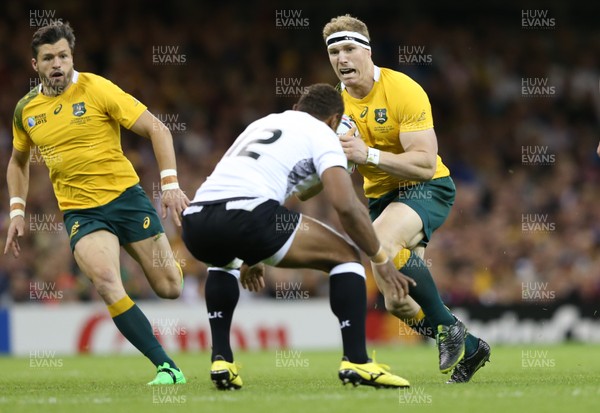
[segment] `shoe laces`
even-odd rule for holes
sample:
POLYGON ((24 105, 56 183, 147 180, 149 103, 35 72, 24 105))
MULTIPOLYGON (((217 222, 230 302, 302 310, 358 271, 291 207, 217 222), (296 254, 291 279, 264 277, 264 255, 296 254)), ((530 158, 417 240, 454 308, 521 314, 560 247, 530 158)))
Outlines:
POLYGON ((374 349, 372 352, 372 357, 370 362, 385 371, 390 372, 391 370, 390 366, 386 364, 378 363, 376 361, 376 352, 374 349))
POLYGON ((439 326, 438 327, 438 331, 436 335, 436 344, 438 344, 441 342, 445 341, 448 336, 449 331, 449 327, 441 325, 439 326))
POLYGON ((157 372, 159 372, 172 369, 172 368, 168 362, 164 362, 162 365, 158 365, 157 368, 157 372))

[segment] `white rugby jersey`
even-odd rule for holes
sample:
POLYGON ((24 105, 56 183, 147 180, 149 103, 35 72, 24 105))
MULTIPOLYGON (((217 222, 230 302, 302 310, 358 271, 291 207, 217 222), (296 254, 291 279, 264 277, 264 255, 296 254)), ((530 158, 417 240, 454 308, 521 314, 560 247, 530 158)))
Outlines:
POLYGON ((244 132, 240 135, 218 163, 214 171, 198 189, 192 202, 202 202, 243 197, 269 198, 277 201, 281 204, 294 193, 301 192, 319 183, 321 174, 328 168, 338 166, 346 169, 347 161, 336 133, 326 124, 305 112, 289 110, 282 113, 272 114, 257 120, 249 125, 244 132))

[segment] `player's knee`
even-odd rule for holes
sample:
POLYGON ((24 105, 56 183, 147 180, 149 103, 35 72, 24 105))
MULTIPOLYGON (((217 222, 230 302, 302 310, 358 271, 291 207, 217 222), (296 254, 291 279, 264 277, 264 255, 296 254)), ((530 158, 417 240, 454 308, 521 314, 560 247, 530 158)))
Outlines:
POLYGON ((182 283, 183 275, 180 267, 176 266, 175 268, 170 267, 169 270, 164 272, 163 276, 159 278, 159 282, 154 285, 154 290, 157 295, 161 298, 168 299, 174 299, 178 298, 181 294, 182 290, 182 283))
POLYGON ((182 291, 181 284, 174 283, 167 280, 165 280, 154 287, 154 291, 160 298, 167 299, 175 299, 180 296, 182 291))
POLYGON ((167 299, 177 299, 181 294, 182 290, 180 286, 177 286, 170 284, 166 286, 155 291, 160 298, 167 299))
POLYGON ((99 295, 105 300, 111 300, 113 295, 121 291, 122 287, 120 280, 119 275, 114 273, 115 272, 108 268, 96 268, 88 275, 94 285, 95 288, 99 295))

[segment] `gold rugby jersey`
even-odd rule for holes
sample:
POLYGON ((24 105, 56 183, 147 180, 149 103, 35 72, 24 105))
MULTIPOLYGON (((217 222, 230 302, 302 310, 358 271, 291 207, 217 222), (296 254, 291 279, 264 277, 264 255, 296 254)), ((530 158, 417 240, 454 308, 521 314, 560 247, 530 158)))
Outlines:
MULTIPOLYGON (((375 66, 374 79, 374 86, 367 96, 362 99, 353 98, 344 88, 342 92, 346 113, 353 119, 364 142, 371 147, 396 154, 405 152, 399 140, 400 133, 426 130, 433 128, 433 121, 430 102, 425 92, 420 85, 405 74, 392 70, 375 66)), ((378 198, 395 189, 415 183, 415 181, 403 181, 372 165, 358 165, 359 171, 364 178, 364 188, 365 196, 369 198, 378 198)), ((449 176, 450 172, 438 154, 437 159, 437 167, 433 179, 449 176)))
POLYGON ((140 181, 130 161, 122 153, 120 127, 130 128, 147 108, 136 99, 105 78, 91 73, 81 73, 74 71, 73 82, 65 92, 55 97, 50 97, 41 93, 41 85, 33 89, 17 103, 13 120, 13 145, 16 150, 26 153, 36 146, 49 169, 49 174, 60 209, 65 210, 90 208, 104 205, 115 199, 128 188, 140 181))

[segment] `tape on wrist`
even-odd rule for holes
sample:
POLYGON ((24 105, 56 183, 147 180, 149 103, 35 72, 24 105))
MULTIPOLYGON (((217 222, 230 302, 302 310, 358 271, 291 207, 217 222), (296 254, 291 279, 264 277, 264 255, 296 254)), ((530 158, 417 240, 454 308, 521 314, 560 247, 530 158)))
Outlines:
POLYGON ((26 205, 26 201, 23 198, 19 197, 11 197, 10 200, 10 206, 14 205, 15 204, 21 204, 24 206, 26 205))
POLYGON ((373 148, 369 147, 367 153, 367 158, 366 162, 367 164, 371 164, 376 166, 379 164, 380 158, 380 150, 373 148))
POLYGON ((25 211, 21 209, 15 209, 10 211, 9 216, 11 220, 15 217, 17 216, 21 216, 24 217, 25 215, 25 211))
POLYGON ((177 176, 177 171, 174 169, 165 169, 160 172, 160 178, 162 179, 169 176, 177 176))
POLYGON ((179 189, 179 185, 178 182, 171 182, 173 183, 168 183, 160 186, 162 191, 175 189, 179 189))
POLYGON ((160 172, 161 184, 161 190, 166 191, 164 190, 178 189, 179 187, 177 180, 177 171, 174 169, 165 169, 160 172))

